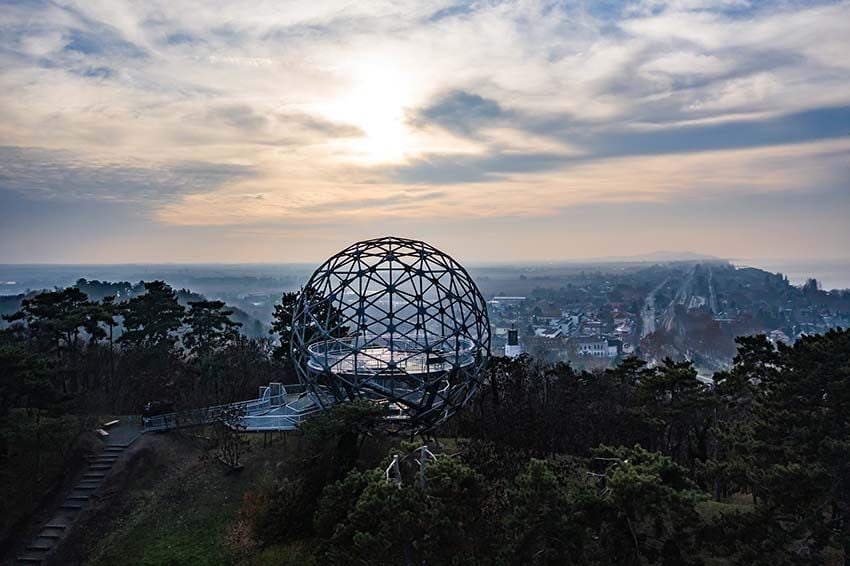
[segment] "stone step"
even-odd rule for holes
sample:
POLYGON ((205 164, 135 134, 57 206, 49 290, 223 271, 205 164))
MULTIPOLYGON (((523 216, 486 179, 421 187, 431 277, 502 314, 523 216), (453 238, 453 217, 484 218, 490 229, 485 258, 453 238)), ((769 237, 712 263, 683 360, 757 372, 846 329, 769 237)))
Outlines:
POLYGON ((42 564, 51 551, 76 519, 88 500, 92 497, 92 492, 99 488, 109 471, 136 439, 136 437, 129 442, 125 443, 114 442, 105 444, 102 453, 88 457, 89 467, 62 503, 52 520, 48 522, 17 559, 17 564, 42 564))
POLYGON ((46 525, 42 528, 42 533, 52 533, 60 535, 64 532, 66 527, 60 527, 53 523, 46 525))

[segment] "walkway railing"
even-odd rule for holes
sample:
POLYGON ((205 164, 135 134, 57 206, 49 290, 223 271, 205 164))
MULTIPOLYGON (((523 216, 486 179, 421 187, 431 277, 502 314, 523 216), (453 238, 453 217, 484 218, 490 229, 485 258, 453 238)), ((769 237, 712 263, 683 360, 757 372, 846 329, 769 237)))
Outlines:
POLYGON ((220 421, 235 421, 233 425, 244 431, 294 430, 300 426, 304 419, 322 409, 316 399, 301 386, 291 386, 287 389, 281 384, 274 383, 267 387, 261 387, 261 397, 257 399, 171 413, 143 418, 143 432, 155 432, 202 425, 220 421))

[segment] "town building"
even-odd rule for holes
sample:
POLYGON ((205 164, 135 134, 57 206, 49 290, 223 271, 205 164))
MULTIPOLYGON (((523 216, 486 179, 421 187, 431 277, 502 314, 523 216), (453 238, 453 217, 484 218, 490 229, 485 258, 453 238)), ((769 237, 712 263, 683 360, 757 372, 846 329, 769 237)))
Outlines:
POLYGON ((511 358, 515 358, 522 354, 522 348, 519 343, 518 334, 518 329, 512 328, 508 330, 508 337, 504 352, 505 356, 511 358))
POLYGON ((605 357, 609 357, 608 341, 604 338, 588 337, 580 337, 573 339, 572 343, 577 355, 582 356, 605 357))

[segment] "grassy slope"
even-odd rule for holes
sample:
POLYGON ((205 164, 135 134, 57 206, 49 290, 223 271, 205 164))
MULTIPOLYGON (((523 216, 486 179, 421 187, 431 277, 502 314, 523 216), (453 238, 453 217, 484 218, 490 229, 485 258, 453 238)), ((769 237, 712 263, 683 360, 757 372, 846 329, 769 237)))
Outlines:
MULTIPOLYGON (((200 459, 203 454, 199 440, 175 435, 164 435, 155 439, 156 461, 132 479, 114 522, 92 550, 87 563, 93 565, 136 564, 148 566, 188 564, 197 565, 219 565, 233 563, 234 558, 226 543, 228 527, 238 515, 244 491, 270 479, 273 463, 286 457, 287 445, 279 441, 270 448, 261 448, 261 437, 251 437, 252 450, 245 459, 245 469, 233 473, 217 461, 200 459)), ((289 439, 287 444, 291 445, 298 439, 289 439)))

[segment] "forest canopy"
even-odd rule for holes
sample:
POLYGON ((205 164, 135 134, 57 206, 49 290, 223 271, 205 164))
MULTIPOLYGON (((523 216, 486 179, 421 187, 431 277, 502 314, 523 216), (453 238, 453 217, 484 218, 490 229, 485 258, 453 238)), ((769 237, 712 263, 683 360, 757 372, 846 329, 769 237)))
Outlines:
MULTIPOLYGON (((460 414, 424 439, 387 439, 376 425, 381 410, 367 403, 350 403, 313 418, 302 430, 312 457, 279 468, 272 481, 250 488, 238 519, 254 549, 300 548, 302 563, 383 564, 841 564, 850 551, 850 330, 839 329, 776 346, 761 335, 739 337, 733 367, 714 375, 714 385, 700 382, 691 363, 666 360, 654 367, 630 357, 612 369, 580 372, 567 364, 543 364, 529 357, 491 359, 480 394, 460 414)), ((247 338, 225 303, 198 298, 183 305, 169 285, 157 280, 121 302, 108 295, 94 301, 78 287, 46 292, 25 299, 0 333, 0 493, 9 510, 0 521, 0 533, 8 542, 79 453, 81 433, 92 426, 94 415, 139 413, 145 401, 165 399, 179 409, 249 398, 265 383, 293 380, 285 343, 296 294, 286 294, 276 310, 275 337, 247 338)))

